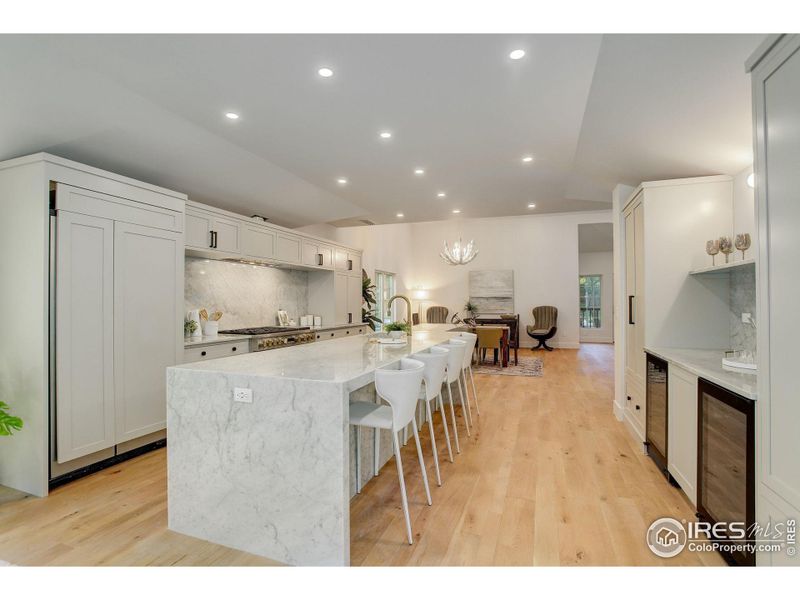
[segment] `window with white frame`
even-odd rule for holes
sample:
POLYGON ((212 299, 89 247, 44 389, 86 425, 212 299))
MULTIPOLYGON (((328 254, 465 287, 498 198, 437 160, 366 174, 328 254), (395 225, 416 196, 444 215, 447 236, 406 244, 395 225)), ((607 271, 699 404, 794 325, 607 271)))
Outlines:
POLYGON ((579 323, 581 328, 601 328, 601 275, 583 275, 579 277, 580 301, 579 323))
POLYGON ((376 325, 376 330, 381 332, 383 324, 397 319, 394 315, 389 317, 386 302, 396 293, 395 282, 395 274, 388 272, 377 270, 375 271, 376 301, 375 314, 379 321, 376 325))

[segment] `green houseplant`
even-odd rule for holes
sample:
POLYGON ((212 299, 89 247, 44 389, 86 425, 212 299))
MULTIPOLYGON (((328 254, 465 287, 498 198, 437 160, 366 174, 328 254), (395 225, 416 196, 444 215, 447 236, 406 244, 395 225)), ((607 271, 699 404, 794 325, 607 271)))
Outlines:
POLYGON ((471 300, 467 300, 464 306, 465 313, 467 313, 469 317, 474 317, 477 312, 478 308, 471 300))
POLYGON ((400 322, 395 321, 387 324, 383 328, 385 332, 390 333, 396 331, 401 331, 408 335, 411 331, 411 327, 406 321, 400 322))
POLYGON ((8 405, 1 401, 0 402, 0 436, 10 436, 16 431, 21 431, 23 424, 21 418, 12 415, 7 412, 10 408, 8 405))
POLYGON ((375 309, 376 299, 375 295, 376 287, 372 282, 366 271, 362 269, 362 297, 363 301, 362 310, 362 322, 367 323, 374 332, 377 326, 380 321, 375 314, 375 309))

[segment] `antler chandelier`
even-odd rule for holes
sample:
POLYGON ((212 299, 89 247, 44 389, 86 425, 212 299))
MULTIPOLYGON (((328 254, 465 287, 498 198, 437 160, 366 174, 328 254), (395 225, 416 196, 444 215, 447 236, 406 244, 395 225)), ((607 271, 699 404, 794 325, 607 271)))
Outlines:
POLYGON ((464 265, 472 261, 478 253, 478 251, 474 244, 474 240, 470 240, 468 244, 464 245, 460 237, 457 241, 453 242, 452 247, 449 247, 447 241, 444 242, 443 252, 440 253, 440 257, 447 263, 454 266, 460 265, 464 265))

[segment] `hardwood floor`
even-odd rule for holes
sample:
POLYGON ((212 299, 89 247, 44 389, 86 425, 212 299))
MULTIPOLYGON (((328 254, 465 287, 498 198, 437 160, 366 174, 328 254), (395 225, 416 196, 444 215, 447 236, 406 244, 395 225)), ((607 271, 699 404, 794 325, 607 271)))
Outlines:
MULTIPOLYGON (((462 452, 451 465, 446 459, 441 463, 443 487, 435 487, 427 426, 421 435, 432 484, 433 507, 426 506, 413 442, 403 450, 415 545, 407 545, 394 460, 387 464, 351 504, 351 561, 353 565, 723 565, 716 553, 698 554, 685 551, 673 560, 657 559, 645 545, 645 530, 656 517, 694 518, 692 509, 680 491, 670 486, 612 414, 613 372, 613 345, 584 345, 579 349, 535 353, 545 361, 543 378, 490 375, 476 376, 481 412, 471 438, 460 428, 462 452)), ((161 449, 55 490, 46 500, 0 493, 0 560, 27 565, 268 565, 271 561, 169 531, 166 527, 166 452, 161 449)), ((442 429, 436 434, 442 448, 442 429)))

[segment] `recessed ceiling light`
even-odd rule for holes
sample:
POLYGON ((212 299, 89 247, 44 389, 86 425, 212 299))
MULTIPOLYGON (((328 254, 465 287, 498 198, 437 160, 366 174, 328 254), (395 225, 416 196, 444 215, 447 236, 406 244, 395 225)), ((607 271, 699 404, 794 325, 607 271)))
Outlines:
POLYGON ((225 115, 228 119, 233 120, 237 120, 240 118, 239 114, 232 112, 226 112, 225 115))
POLYGON ((318 74, 322 77, 327 78, 332 77, 334 73, 333 70, 327 67, 323 67, 319 69, 318 70, 318 74))
POLYGON ((518 60, 524 57, 526 53, 525 50, 521 49, 515 49, 509 54, 509 58, 513 60, 518 60))
POLYGON ((343 177, 337 179, 337 183, 341 185, 346 185, 348 182, 349 181, 345 178, 343 177))
POLYGON ((453 209, 452 212, 454 214, 458 214, 462 211, 459 209, 453 209))
POLYGON ((754 173, 752 173, 747 177, 746 181, 747 185, 751 188, 755 188, 754 187, 755 182, 754 173))
POLYGON ((383 139, 389 139, 392 137, 392 133, 388 131, 383 131, 378 135, 383 139))
POLYGON ((528 155, 529 156, 525 156, 522 158, 522 162, 527 163, 533 162, 533 160, 534 160, 532 156, 528 155))
POLYGON ((396 216, 398 218, 403 218, 404 216, 404 214, 402 213, 397 213, 396 216))
POLYGON ((437 197, 442 198, 446 197, 446 193, 444 192, 438 192, 437 195, 437 197))
POLYGON ((537 206, 533 203, 530 203, 526 206, 530 209, 532 209, 536 207, 537 206))
POLYGON ((421 168, 418 168, 414 170, 414 173, 417 175, 423 175, 425 172, 425 170, 421 168))

